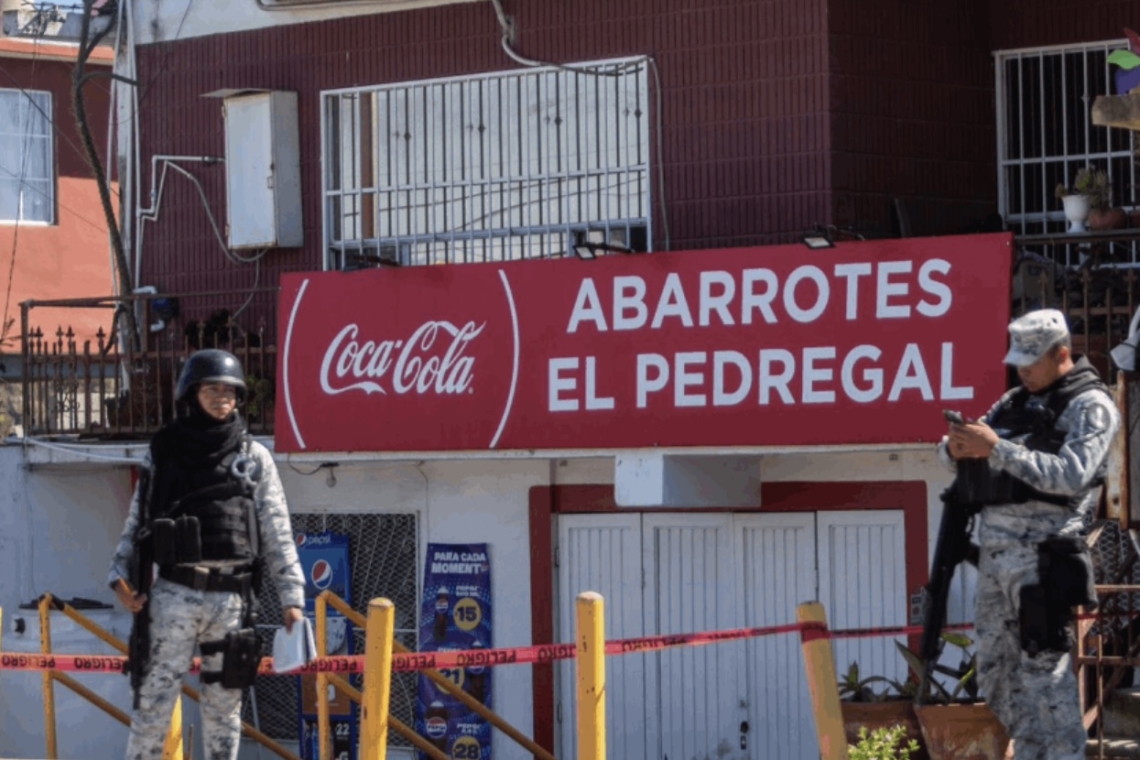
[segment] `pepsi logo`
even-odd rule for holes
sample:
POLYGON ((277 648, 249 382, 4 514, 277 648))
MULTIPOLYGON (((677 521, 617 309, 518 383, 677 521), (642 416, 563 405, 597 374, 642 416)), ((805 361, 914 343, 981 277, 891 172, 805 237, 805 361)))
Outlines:
POLYGON ((319 590, 325 590, 331 585, 333 577, 333 570, 331 565, 327 560, 319 559, 313 565, 311 571, 311 579, 314 586, 319 590))
POLYGON ((445 718, 438 716, 427 717, 425 731, 428 737, 432 739, 438 739, 444 736, 447 731, 447 722, 445 718))
POLYGON ((296 545, 299 547, 303 546, 306 543, 307 537, 305 533, 301 533, 296 536, 296 545))

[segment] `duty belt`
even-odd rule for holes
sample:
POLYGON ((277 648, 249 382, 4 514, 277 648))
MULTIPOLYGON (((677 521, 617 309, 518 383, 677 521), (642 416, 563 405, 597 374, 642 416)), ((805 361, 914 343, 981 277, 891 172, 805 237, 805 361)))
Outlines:
POLYGON ((199 566, 160 565, 159 574, 162 578, 199 591, 223 591, 246 595, 250 590, 252 575, 247 568, 239 568, 237 573, 233 567, 215 568, 199 566))

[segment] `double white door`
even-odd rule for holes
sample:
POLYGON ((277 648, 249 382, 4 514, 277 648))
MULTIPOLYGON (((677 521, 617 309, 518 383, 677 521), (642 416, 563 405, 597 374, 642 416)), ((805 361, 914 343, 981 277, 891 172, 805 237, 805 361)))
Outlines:
MULTIPOLYGON (((903 515, 896 510, 758 514, 704 513, 628 513, 560 516, 559 523, 559 640, 574 641, 574 599, 580 591, 598 591, 605 599, 607 640, 794 623, 797 604, 817 598, 824 602, 832 628, 903 625, 906 615, 903 515)), ((723 760, 808 760, 819 756, 798 634, 782 634, 738 641, 611 657, 607 661, 607 744, 609 756, 626 760, 685 760, 708 757, 723 760)), ((835 641, 836 658, 842 671, 855 659, 864 673, 903 675, 904 668, 891 640, 870 638, 835 641)), ((576 758, 574 663, 565 661, 559 668, 560 757, 576 758)))

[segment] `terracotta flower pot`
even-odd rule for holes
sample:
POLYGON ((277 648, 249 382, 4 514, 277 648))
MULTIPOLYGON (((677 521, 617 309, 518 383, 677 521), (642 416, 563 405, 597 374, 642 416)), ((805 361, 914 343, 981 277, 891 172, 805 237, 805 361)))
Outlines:
POLYGON ((919 751, 911 754, 911 760, 929 760, 922 733, 913 704, 909 699, 900 699, 880 702, 841 702, 841 710, 844 721, 846 737, 848 745, 855 745, 859 739, 858 733, 861 727, 866 727, 869 733, 879 728, 889 728, 895 725, 904 725, 907 740, 914 739, 920 744, 919 751))
POLYGON ((1088 213, 1087 220, 1087 225, 1090 230, 1100 231, 1125 228, 1128 224, 1128 216, 1124 210, 1117 207, 1111 208, 1091 208, 1088 213))
POLYGON ((986 704, 924 705, 915 709, 930 760, 1003 760, 1010 741, 1005 729, 986 704))

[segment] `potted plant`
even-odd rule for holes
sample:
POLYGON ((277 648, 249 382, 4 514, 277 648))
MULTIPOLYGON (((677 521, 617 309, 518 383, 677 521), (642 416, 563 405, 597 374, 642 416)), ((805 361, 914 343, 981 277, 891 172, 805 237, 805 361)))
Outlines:
POLYGON ((1071 188, 1060 182, 1056 187, 1054 195, 1062 201, 1066 218, 1070 223, 1068 233, 1082 233, 1086 231, 1085 222, 1089 216, 1091 209, 1107 207, 1109 197, 1107 175, 1103 170, 1086 167, 1078 170, 1071 188))
POLYGON ((850 760, 917 760, 920 746, 914 738, 907 741, 908 732, 902 724, 874 729, 870 731, 865 727, 860 728, 856 742, 848 747, 850 760))
POLYGON ((911 760, 930 760, 922 741, 921 729, 914 707, 913 696, 918 684, 911 681, 901 682, 881 676, 862 677, 857 663, 852 662, 839 684, 841 711, 844 720, 846 739, 849 745, 858 743, 863 733, 869 730, 873 733, 897 726, 902 727, 908 736, 917 737, 916 745, 909 756, 911 760))
POLYGON ((962 633, 942 632, 943 641, 961 651, 961 659, 957 668, 940 665, 935 670, 943 677, 929 679, 927 692, 920 700, 917 693, 925 665, 919 655, 896 641, 896 647, 908 666, 912 677, 903 683, 882 676, 860 677, 857 665, 853 663, 839 686, 843 714, 850 744, 862 725, 870 729, 901 725, 906 727, 910 735, 923 737, 912 759, 951 760, 1002 760, 1010 742, 1004 728, 985 704, 979 700, 976 676, 976 656, 972 651, 973 641, 962 633), (887 689, 877 692, 874 687, 880 683, 887 689))

